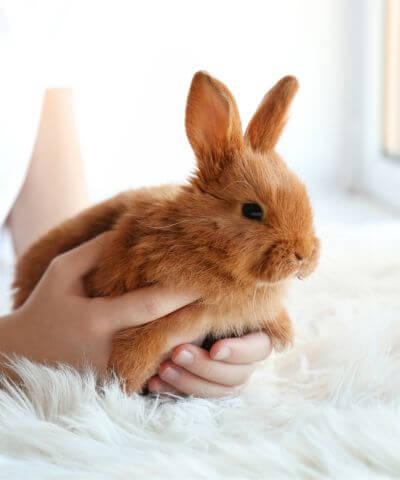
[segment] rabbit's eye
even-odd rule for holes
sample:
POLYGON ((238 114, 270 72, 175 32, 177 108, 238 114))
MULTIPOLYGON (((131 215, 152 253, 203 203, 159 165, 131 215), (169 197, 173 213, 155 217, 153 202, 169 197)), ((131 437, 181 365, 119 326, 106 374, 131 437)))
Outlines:
POLYGON ((261 206, 257 203, 246 203, 242 205, 242 212, 244 216, 250 219, 260 221, 263 219, 263 210, 261 206))

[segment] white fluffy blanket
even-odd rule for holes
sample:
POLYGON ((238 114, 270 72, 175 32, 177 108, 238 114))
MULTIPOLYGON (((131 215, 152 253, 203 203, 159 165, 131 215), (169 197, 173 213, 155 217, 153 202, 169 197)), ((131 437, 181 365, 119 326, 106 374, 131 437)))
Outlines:
POLYGON ((8 479, 169 479, 287 479, 383 479, 400 477, 400 227, 393 224, 374 228, 370 225, 346 233, 326 232, 323 236, 323 255, 318 273, 308 280, 295 284, 289 305, 297 330, 296 344, 292 350, 269 359, 258 371, 240 398, 219 400, 127 397, 113 383, 96 392, 94 377, 90 374, 83 378, 65 367, 57 371, 23 362, 18 368, 28 384, 26 392, 9 389, 0 392, 0 479, 8 479))

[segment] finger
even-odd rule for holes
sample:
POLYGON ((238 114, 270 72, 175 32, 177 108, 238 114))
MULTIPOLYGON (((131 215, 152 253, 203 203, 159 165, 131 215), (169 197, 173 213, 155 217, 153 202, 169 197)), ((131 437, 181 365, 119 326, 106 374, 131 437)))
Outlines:
POLYGON ((178 347, 173 351, 172 358, 173 363, 183 368, 189 372, 210 382, 228 386, 237 386, 246 383, 256 367, 256 363, 243 365, 237 364, 231 364, 210 359, 209 352, 194 345, 186 344, 178 347))
POLYGON ((210 351, 210 357, 214 360, 235 364, 242 364, 251 363, 263 360, 269 356, 272 350, 272 345, 268 335, 263 332, 258 332, 246 335, 242 337, 223 339, 216 342, 212 347, 210 351))
POLYGON ((177 390, 172 386, 167 383, 162 381, 159 376, 155 376, 150 379, 148 383, 148 390, 153 393, 166 393, 179 394, 179 391, 177 390))
POLYGON ((159 375, 162 381, 168 384, 178 391, 186 394, 204 398, 215 397, 231 396, 236 394, 240 391, 240 387, 230 387, 213 383, 196 376, 189 372, 175 365, 171 362, 166 362, 160 366, 159 375))
POLYGON ((110 240, 111 232, 106 232, 90 240, 71 250, 56 257, 50 265, 49 270, 51 274, 57 276, 57 283, 62 283, 67 284, 78 279, 95 267, 100 259, 106 245, 110 240))
POLYGON ((165 316, 195 301, 199 297, 191 292, 185 292, 177 291, 158 285, 140 288, 119 297, 105 297, 92 300, 96 306, 101 312, 101 317, 106 318, 111 321, 115 331, 134 326, 139 326, 165 316))

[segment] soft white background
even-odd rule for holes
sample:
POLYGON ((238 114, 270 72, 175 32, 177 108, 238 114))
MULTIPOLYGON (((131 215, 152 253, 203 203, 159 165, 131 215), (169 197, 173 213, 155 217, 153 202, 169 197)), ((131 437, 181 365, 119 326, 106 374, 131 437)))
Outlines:
POLYGON ((258 0, 178 1, 149 0, 145 2, 122 0, 0 0, 0 5, 7 9, 17 52, 23 52, 30 65, 29 75, 49 86, 73 85, 76 89, 77 113, 90 188, 94 200, 99 200, 127 188, 160 183, 182 181, 193 168, 194 160, 184 129, 184 112, 187 93, 193 73, 204 68, 225 82, 236 96, 245 127, 265 92, 284 74, 295 74, 300 81, 301 89, 293 105, 290 120, 278 148, 291 167, 297 171, 309 187, 317 210, 324 219, 351 221, 349 209, 354 208, 357 216, 379 218, 386 216, 374 202, 377 198, 392 207, 400 207, 400 163, 383 157, 381 143, 383 84, 383 66, 384 0, 258 0), (370 203, 352 198, 338 199, 338 192, 363 192, 370 203))
POLYGON ((140 185, 183 180, 193 166, 193 156, 184 133, 184 108, 191 77, 196 70, 205 69, 226 82, 236 96, 245 126, 266 91, 284 74, 294 74, 300 79, 301 89, 293 106, 291 118, 279 147, 289 164, 304 178, 313 194, 339 189, 363 190, 367 184, 370 192, 394 206, 398 204, 395 192, 400 188, 399 168, 392 167, 389 175, 380 175, 378 187, 374 182, 376 172, 389 164, 381 155, 381 121, 384 1, 362 0, 291 0, 205 1, 151 0, 143 2, 117 0, 107 1, 13 0, 5 3, 14 15, 22 45, 39 63, 36 70, 44 73, 45 81, 52 86, 72 84, 76 87, 78 115, 84 155, 88 168, 90 186, 95 200, 111 195, 122 189, 140 185), (385 182, 391 183, 391 193, 388 197, 385 182))
POLYGON ((89 163, 95 195, 114 190, 116 184, 125 186, 183 179, 192 166, 193 157, 184 133, 184 110, 187 92, 193 72, 204 68, 226 82, 236 96, 245 126, 267 90, 284 74, 295 74, 301 82, 301 89, 292 111, 291 120, 280 145, 280 150, 293 168, 299 172, 312 188, 323 188, 332 183, 346 184, 351 175, 352 135, 358 126, 351 124, 359 109, 357 85, 352 82, 348 56, 353 53, 349 47, 348 2, 338 1, 228 1, 180 2, 175 0, 166 2, 97 2, 95 8, 84 1, 65 24, 74 25, 74 36, 79 46, 79 54, 73 61, 74 82, 78 85, 78 102, 85 156, 89 163))

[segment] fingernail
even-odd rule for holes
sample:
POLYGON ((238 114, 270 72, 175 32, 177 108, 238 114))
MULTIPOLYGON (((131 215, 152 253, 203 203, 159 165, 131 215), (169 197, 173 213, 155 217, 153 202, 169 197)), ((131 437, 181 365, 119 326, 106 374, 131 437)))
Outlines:
POLYGON ((174 381, 179 377, 179 373, 176 368, 171 367, 167 367, 162 373, 160 371, 160 376, 163 380, 170 381, 174 381))
POLYGON ((194 357, 193 353, 188 350, 182 350, 175 358, 173 361, 179 365, 188 365, 192 363, 194 359, 194 357))
POLYGON ((228 358, 231 354, 231 349, 228 347, 225 346, 221 348, 214 357, 214 360, 224 360, 228 358))

